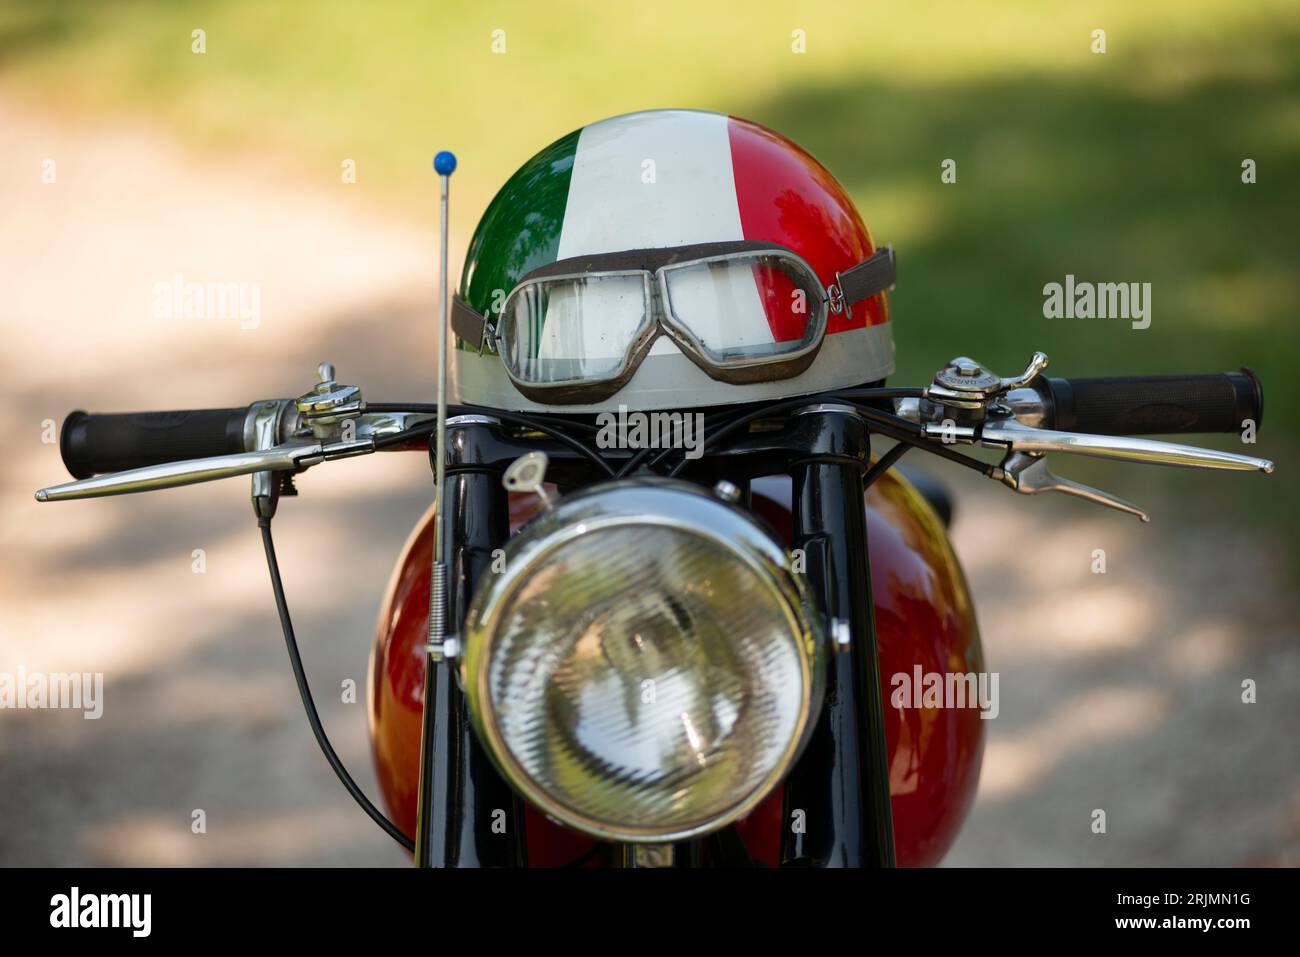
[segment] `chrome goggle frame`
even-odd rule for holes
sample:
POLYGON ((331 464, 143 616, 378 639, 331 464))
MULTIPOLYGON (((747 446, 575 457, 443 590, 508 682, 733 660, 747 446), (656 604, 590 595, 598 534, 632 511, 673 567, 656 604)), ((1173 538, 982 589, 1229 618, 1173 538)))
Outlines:
POLYGON ((650 318, 634 336, 615 368, 597 377, 588 376, 542 382, 522 378, 502 356, 507 375, 522 394, 534 400, 558 404, 603 401, 626 385, 660 336, 668 335, 691 361, 713 379, 738 384, 789 378, 805 371, 824 342, 833 290, 824 289, 814 268, 795 252, 778 244, 754 241, 737 241, 658 249, 638 250, 565 259, 536 270, 524 276, 503 301, 496 329, 489 333, 486 322, 458 297, 453 322, 459 336, 473 343, 476 335, 466 312, 478 319, 480 348, 489 342, 502 354, 514 299, 543 284, 603 278, 641 278, 646 313, 650 318), (810 330, 805 329, 806 344, 793 350, 721 362, 716 360, 687 323, 673 313, 668 286, 671 273, 715 262, 738 262, 769 257, 783 263, 810 297, 810 330))

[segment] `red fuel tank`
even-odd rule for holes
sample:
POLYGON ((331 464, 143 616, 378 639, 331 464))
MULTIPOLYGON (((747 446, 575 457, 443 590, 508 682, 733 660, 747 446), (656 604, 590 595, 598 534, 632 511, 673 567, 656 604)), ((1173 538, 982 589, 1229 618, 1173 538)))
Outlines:
MULTIPOLYGON (((938 673, 982 673, 984 666, 975 615, 965 581, 941 522, 931 508, 905 480, 891 472, 874 483, 866 495, 871 574, 883 690, 891 793, 898 864, 905 867, 937 864, 954 840, 974 796, 983 750, 983 723, 976 708, 892 708, 893 676, 938 673)), ((380 613, 368 684, 371 740, 379 784, 391 818, 409 833, 414 833, 425 665, 433 509, 429 508, 407 541, 391 580, 380 613)), ((536 866, 560 866, 580 856, 593 842, 553 823, 529 808, 526 820, 529 863, 536 866)), ((777 864, 781 826, 781 794, 779 789, 739 825, 751 855, 769 865, 777 864)), ((790 540, 789 479, 772 478, 753 483, 753 507, 786 541, 790 540)), ((535 497, 511 495, 511 528, 528 520, 538 509, 535 497)))

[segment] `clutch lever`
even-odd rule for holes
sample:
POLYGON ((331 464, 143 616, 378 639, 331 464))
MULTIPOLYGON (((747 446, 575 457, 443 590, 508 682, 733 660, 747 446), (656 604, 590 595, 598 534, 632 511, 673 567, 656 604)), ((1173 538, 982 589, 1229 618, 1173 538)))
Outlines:
POLYGON ((39 502, 70 500, 149 491, 266 472, 299 471, 324 461, 367 454, 376 450, 372 437, 357 440, 328 443, 317 442, 280 445, 261 450, 165 463, 96 476, 38 490, 34 495, 39 502))
POLYGON ((322 462, 376 452, 376 439, 397 435, 430 418, 425 412, 368 411, 359 387, 337 382, 334 365, 326 360, 317 367, 317 385, 296 399, 269 400, 253 404, 245 430, 245 442, 255 446, 243 452, 162 463, 100 475, 39 490, 34 495, 39 502, 69 500, 150 491, 252 474, 252 498, 259 517, 273 514, 279 487, 276 472, 298 472, 322 462))

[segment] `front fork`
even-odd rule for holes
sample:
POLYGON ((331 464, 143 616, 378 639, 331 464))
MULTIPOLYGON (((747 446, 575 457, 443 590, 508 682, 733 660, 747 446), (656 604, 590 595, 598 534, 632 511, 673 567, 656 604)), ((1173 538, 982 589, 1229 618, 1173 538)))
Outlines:
MULTIPOLYGON (((799 445, 792 463, 794 548, 801 549, 817 602, 830 621, 836 649, 828 670, 825 704, 807 748, 786 783, 782 849, 783 864, 843 867, 888 867, 895 863, 881 688, 867 547, 863 475, 870 456, 869 436, 864 421, 842 406, 817 406, 803 411, 796 430, 799 445)), ((495 770, 475 735, 452 662, 427 659, 415 857, 421 867, 526 866, 522 801, 495 770)), ((489 573, 493 554, 508 538, 508 498, 500 480, 502 443, 495 423, 487 420, 452 427, 447 444, 447 478, 439 505, 444 511, 442 554, 448 570, 448 634, 461 634, 466 607, 482 574, 489 573)))
POLYGON ((864 420, 845 407, 817 406, 799 413, 814 418, 798 431, 807 438, 807 456, 792 463, 793 548, 802 550, 809 581, 829 622, 834 653, 828 669, 825 704, 811 739, 785 786, 782 863, 829 867, 893 867, 895 859, 884 715, 869 565, 863 475, 870 458, 869 436, 864 420))
MULTIPOLYGON (((466 699, 456 679, 455 662, 427 655, 415 854, 416 866, 446 868, 515 867, 526 866, 523 802, 495 770, 472 728, 466 699)), ((460 635, 468 603, 482 574, 490 573, 493 551, 503 546, 509 531, 508 496, 501 482, 499 469, 484 462, 479 450, 486 447, 489 422, 456 427, 447 446, 446 479, 439 503, 445 517, 441 551, 447 570, 447 634, 460 635)))

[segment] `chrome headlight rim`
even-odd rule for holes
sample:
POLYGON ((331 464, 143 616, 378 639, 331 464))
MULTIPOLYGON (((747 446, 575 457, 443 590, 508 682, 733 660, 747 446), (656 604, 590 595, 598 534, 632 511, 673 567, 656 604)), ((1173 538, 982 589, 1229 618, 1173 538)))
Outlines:
POLYGON ((755 517, 725 502, 702 487, 675 479, 637 478, 604 483, 573 493, 531 521, 505 545, 505 569, 482 580, 466 614, 460 681, 468 699, 470 717, 491 760, 511 786, 544 814, 568 827, 601 840, 631 843, 667 843, 692 839, 718 830, 749 814, 781 784, 810 737, 821 707, 826 678, 826 644, 821 621, 802 576, 795 572, 790 554, 755 517), (798 649, 801 710, 794 730, 770 772, 723 813, 689 824, 670 828, 611 823, 569 806, 535 780, 514 755, 498 725, 489 686, 493 644, 501 619, 522 587, 549 557, 582 536, 613 528, 662 526, 700 538, 738 558, 779 603, 798 649), (712 522, 694 521, 662 505, 689 504, 688 512, 706 511, 712 522))

